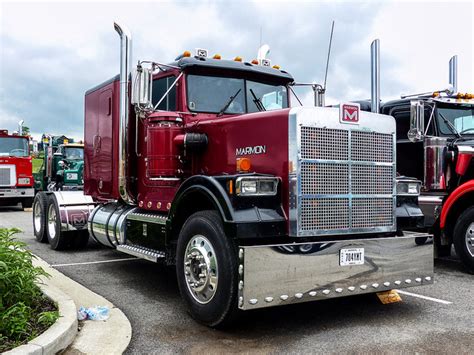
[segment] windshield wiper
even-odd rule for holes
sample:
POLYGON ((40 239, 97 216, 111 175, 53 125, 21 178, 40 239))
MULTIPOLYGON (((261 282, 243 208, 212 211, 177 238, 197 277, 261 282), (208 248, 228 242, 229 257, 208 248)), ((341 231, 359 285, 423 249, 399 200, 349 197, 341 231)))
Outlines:
POLYGON ((232 96, 231 96, 225 106, 218 112, 217 117, 219 117, 223 115, 226 110, 227 110, 230 105, 238 95, 240 93, 241 89, 240 89, 232 96))
POLYGON ((442 113, 438 111, 438 113, 443 120, 451 131, 455 134, 457 138, 462 138, 462 136, 457 130, 454 126, 442 113))
POLYGON ((259 98, 257 97, 252 89, 249 90, 253 97, 254 98, 253 101, 259 111, 266 111, 266 110, 263 104, 259 98))

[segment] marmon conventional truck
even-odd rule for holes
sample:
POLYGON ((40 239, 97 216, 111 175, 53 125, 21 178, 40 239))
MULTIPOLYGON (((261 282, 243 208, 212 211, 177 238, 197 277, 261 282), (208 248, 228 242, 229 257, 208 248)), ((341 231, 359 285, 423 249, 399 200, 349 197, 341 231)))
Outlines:
MULTIPOLYGON (((453 56, 449 63, 449 85, 447 89, 412 95, 404 95, 401 99, 385 102, 375 106, 366 102, 361 104, 362 109, 394 116, 397 127, 397 167, 399 173, 415 177, 423 182, 419 203, 425 217, 423 229, 428 231, 434 235, 435 252, 438 256, 449 255, 453 243, 456 253, 469 272, 474 273, 474 158, 474 94, 457 93, 457 56, 453 56)), ((417 238, 418 243, 424 243, 427 238, 417 238)))
POLYGON ((31 207, 34 196, 32 169, 32 159, 29 152, 29 137, 18 134, 9 135, 8 130, 2 129, 0 131, 0 205, 14 205, 21 203, 23 208, 27 208, 31 207))
MULTIPOLYGON (((150 261, 175 265, 180 292, 192 316, 201 323, 215 327, 230 323, 238 311, 430 284, 433 280, 432 244, 416 245, 415 238, 429 235, 397 231, 397 200, 395 120, 389 116, 359 111, 358 105, 342 104, 340 108, 308 107, 289 108, 290 93, 294 78, 265 59, 244 62, 240 57, 224 61, 218 54, 210 58, 205 50, 196 50, 196 56, 187 51, 170 64, 140 61, 132 80, 130 72, 131 35, 126 28, 114 24, 121 39, 121 74, 85 92, 85 147, 84 192, 60 191, 45 193, 48 202, 39 219, 34 216, 35 235, 41 240, 46 235, 55 250, 64 247, 86 228, 97 242, 150 261)), ((408 198, 417 198, 417 191, 401 180, 400 192, 408 198)))

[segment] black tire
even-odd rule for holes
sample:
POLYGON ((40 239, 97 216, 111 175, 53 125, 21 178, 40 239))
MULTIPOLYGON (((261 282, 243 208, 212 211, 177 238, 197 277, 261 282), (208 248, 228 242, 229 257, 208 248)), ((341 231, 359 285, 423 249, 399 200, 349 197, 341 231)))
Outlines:
POLYGON ((21 205, 22 203, 22 207, 23 209, 30 208, 31 208, 33 203, 33 198, 29 198, 22 200, 21 205))
POLYGON ((85 230, 81 230, 73 232, 73 234, 71 237, 71 246, 75 249, 84 249, 88 244, 89 238, 89 234, 87 229, 85 230))
POLYGON ((49 242, 46 233, 46 211, 48 203, 48 199, 47 195, 42 192, 38 192, 34 198, 33 203, 33 210, 32 215, 33 229, 35 237, 38 242, 44 243, 49 242))
POLYGON ((415 240, 416 245, 419 245, 420 246, 425 244, 428 238, 429 237, 416 237, 415 240))
POLYGON ((61 223, 58 204, 57 206, 56 200, 53 194, 48 196, 48 204, 46 212, 46 232, 47 236, 51 249, 56 250, 61 250, 65 249, 68 245, 68 239, 65 232, 61 232, 61 223))
MULTIPOLYGON (((181 296, 186 304, 191 315, 198 322, 211 327, 223 327, 233 322, 238 314, 237 303, 238 263, 237 250, 232 240, 225 235, 221 219, 216 211, 203 211, 192 214, 185 222, 180 232, 177 245, 176 264, 177 280, 181 296), (188 285, 188 278, 185 274, 185 257, 186 251, 188 244, 192 248, 192 241, 202 237, 207 239, 214 251, 215 260, 217 265, 215 269, 210 269, 209 275, 213 275, 213 271, 217 277, 217 287, 211 289, 211 285, 207 286, 207 280, 212 278, 206 278, 205 291, 214 292, 205 303, 198 301, 195 297, 199 297, 197 293, 193 294, 191 290, 192 286, 188 285)), ((205 264, 198 260, 199 265, 205 264)), ((193 270, 191 275, 197 275, 193 270)))
POLYGON ((460 216, 457 220, 454 230, 453 235, 453 240, 456 253, 459 257, 463 264, 470 273, 474 273, 474 205, 465 210, 460 216))

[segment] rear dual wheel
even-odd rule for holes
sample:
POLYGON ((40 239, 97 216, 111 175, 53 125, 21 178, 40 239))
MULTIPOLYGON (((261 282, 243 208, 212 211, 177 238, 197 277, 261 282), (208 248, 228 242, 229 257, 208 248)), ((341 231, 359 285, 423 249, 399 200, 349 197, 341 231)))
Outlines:
POLYGON ((34 198, 33 203, 33 229, 36 240, 45 244, 48 240, 46 232, 46 213, 48 202, 48 196, 42 192, 38 192, 34 198))
POLYGON ((202 211, 194 214, 189 217, 183 226, 178 239, 176 258, 176 270, 179 289, 182 297, 188 307, 188 311, 195 320, 210 327, 221 327, 229 324, 238 314, 237 305, 238 261, 236 248, 232 240, 225 235, 221 219, 216 211, 202 211))

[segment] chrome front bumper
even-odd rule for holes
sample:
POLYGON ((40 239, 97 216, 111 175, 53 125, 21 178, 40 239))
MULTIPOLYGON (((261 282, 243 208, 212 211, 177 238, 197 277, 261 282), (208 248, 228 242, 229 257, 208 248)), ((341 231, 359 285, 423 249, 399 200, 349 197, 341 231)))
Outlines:
POLYGON ((418 233, 406 234, 400 237, 307 243, 264 246, 242 246, 239 250, 239 309, 246 310, 295 303, 390 290, 433 283, 433 244, 420 245, 415 244, 415 237, 425 237, 430 235, 418 233), (339 266, 340 250, 347 248, 364 248, 365 260, 363 265, 339 266))
POLYGON ((34 197, 34 188, 0 188, 0 198, 23 198, 34 197))

